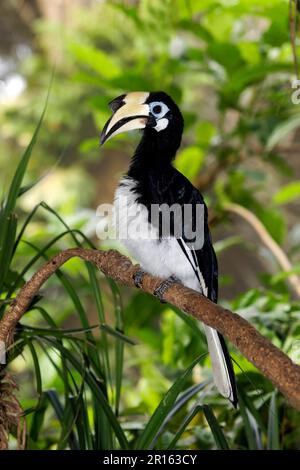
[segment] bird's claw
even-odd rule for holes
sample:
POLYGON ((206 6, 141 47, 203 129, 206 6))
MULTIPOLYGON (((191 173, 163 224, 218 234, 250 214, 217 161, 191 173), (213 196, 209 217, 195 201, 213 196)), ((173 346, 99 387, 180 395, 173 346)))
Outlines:
POLYGON ((164 295, 167 290, 172 286, 172 284, 180 282, 180 280, 174 276, 170 276, 169 278, 165 280, 154 290, 153 294, 159 299, 161 303, 166 303, 166 301, 164 299, 164 295))
POLYGON ((147 273, 141 269, 140 269, 134 273, 133 278, 134 283, 137 288, 141 288, 143 279, 145 274, 147 273))

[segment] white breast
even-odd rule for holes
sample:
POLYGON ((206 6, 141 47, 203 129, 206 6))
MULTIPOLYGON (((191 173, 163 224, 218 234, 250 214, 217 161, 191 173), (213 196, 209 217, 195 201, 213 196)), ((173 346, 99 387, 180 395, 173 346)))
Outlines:
POLYGON ((164 278, 174 275, 179 279, 188 287, 199 290, 199 283, 192 268, 187 260, 178 243, 174 237, 159 239, 157 229, 150 224, 148 220, 148 210, 144 205, 137 202, 139 196, 134 190, 138 182, 131 178, 124 178, 117 189, 115 195, 115 201, 117 233, 120 240, 128 249, 137 262, 141 265, 144 270, 152 274, 164 278))

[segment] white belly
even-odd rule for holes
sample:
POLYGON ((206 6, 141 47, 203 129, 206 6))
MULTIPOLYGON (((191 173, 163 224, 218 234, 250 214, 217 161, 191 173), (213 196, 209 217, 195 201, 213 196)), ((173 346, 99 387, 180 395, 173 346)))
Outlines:
POLYGON ((165 278, 172 276, 176 276, 185 285, 196 290, 200 290, 199 283, 192 268, 189 264, 185 255, 174 237, 159 239, 157 231, 148 221, 148 212, 146 207, 141 204, 136 202, 138 194, 132 192, 136 185, 135 180, 126 178, 122 182, 122 186, 118 187, 115 194, 115 206, 117 217, 117 233, 120 240, 128 249, 132 255, 139 263, 143 269, 153 275, 165 278))

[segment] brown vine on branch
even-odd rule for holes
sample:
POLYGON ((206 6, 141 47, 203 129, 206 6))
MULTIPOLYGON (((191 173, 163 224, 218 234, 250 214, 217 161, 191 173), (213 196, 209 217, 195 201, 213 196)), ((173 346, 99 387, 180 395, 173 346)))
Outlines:
POLYGON ((226 203, 224 206, 225 210, 231 212, 240 216, 251 225, 260 238, 263 243, 270 251, 274 257, 277 261, 282 270, 288 273, 287 279, 293 291, 299 299, 300 297, 300 279, 297 275, 292 272, 293 268, 292 264, 286 254, 278 244, 271 236, 257 216, 246 208, 238 204, 234 203, 226 203))
MULTIPOLYGON (((164 296, 165 300, 199 320, 216 329, 235 345, 240 352, 262 372, 281 392, 293 407, 300 410, 300 367, 292 362, 290 358, 265 338, 250 324, 240 316, 212 302, 200 294, 176 282, 167 290, 164 296)), ((4 341, 7 346, 12 342, 13 334, 16 325, 29 306, 32 299, 38 292, 42 285, 66 262, 73 257, 78 257, 95 265, 107 276, 124 285, 134 287, 133 275, 139 269, 139 265, 133 265, 129 259, 114 250, 104 251, 78 248, 62 251, 40 268, 27 283, 23 286, 18 295, 5 313, 0 323, 0 341, 4 341)), ((147 274, 143 277, 142 291, 152 294, 162 280, 147 274)))

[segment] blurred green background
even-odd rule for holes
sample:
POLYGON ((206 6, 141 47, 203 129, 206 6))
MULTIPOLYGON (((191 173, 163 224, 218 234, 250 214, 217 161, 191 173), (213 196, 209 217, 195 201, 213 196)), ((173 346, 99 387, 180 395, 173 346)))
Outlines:
MULTIPOLYGON (((16 199, 7 212, 11 218, 7 233, 0 233, 1 293, 1 316, 20 287, 50 255, 76 245, 123 249, 115 240, 100 241, 95 234, 97 224, 96 209, 99 204, 112 201, 115 188, 138 141, 139 134, 120 135, 104 148, 99 148, 99 134, 110 113, 106 103, 126 91, 163 90, 172 95, 185 115, 185 134, 175 164, 202 191, 209 207, 211 228, 220 266, 220 302, 243 316, 299 364, 300 358, 300 220, 300 108, 292 97, 297 90, 298 14, 297 2, 273 0, 142 0, 138 1, 71 0, 8 0, 0 3, 0 195, 4 217, 8 193, 15 187, 16 199), (43 110, 53 71, 54 75, 46 112, 33 148, 27 149, 43 110), (17 167, 22 174, 21 190, 12 179, 17 167)), ((234 410, 214 389, 207 349, 201 326, 173 308, 135 290, 120 288, 75 258, 44 286, 41 296, 22 319, 9 360, 9 368, 20 388, 17 396, 27 416, 27 449, 85 448, 124 448, 257 449, 298 449, 300 444, 300 415, 290 408, 258 371, 233 349, 240 396, 240 410, 234 410), (184 372, 198 355, 202 357, 185 377, 184 372)), ((11 427, 10 447, 17 446, 15 426, 11 427)))

